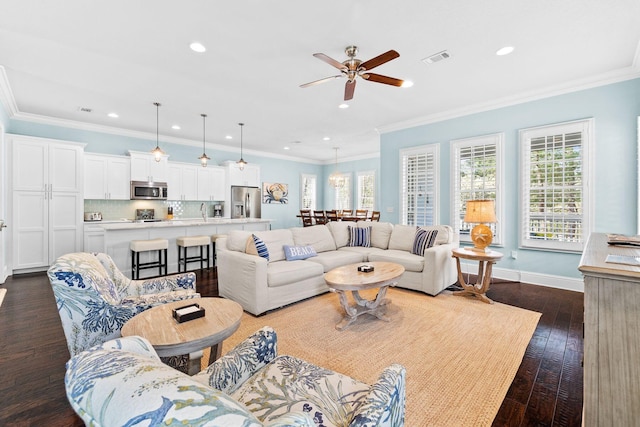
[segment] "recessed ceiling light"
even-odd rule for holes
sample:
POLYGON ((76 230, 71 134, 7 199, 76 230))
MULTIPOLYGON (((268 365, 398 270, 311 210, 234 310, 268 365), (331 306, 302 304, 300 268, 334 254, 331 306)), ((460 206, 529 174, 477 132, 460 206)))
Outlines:
POLYGON ((506 46, 504 47, 503 47, 497 51, 496 50, 496 55, 501 56, 507 55, 513 52, 514 48, 515 47, 510 46, 506 46))
POLYGON ((412 81, 408 80, 404 80, 401 86, 401 87, 406 88, 412 87, 415 84, 412 81))
POLYGON ((225 138, 225 139, 230 140, 234 138, 230 135, 226 135, 225 138))
POLYGON ((182 128, 178 125, 172 125, 172 129, 176 130, 180 130, 182 128))
POLYGON ((206 50, 205 46, 198 42, 194 42, 190 44, 190 48, 195 52, 200 53, 204 53, 206 50))
POLYGON ((338 107, 338 108, 343 109, 349 108, 349 105, 345 103, 341 104, 338 107))
POLYGON ((329 141, 331 138, 327 136, 326 136, 322 139, 325 141, 329 141))
POLYGON ((108 117, 114 118, 118 118, 120 116, 116 113, 112 112, 110 113, 108 113, 108 117))
POLYGON ((284 150, 288 150, 291 148, 288 146, 284 146, 283 148, 284 150))

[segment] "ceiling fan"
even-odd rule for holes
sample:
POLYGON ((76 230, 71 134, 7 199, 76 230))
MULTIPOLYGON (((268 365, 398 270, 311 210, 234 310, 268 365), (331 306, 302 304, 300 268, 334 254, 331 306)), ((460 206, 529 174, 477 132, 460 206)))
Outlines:
POLYGON ((399 53, 394 50, 390 50, 378 56, 363 62, 355 57, 359 49, 355 46, 349 46, 344 50, 349 58, 342 63, 322 53, 315 53, 313 56, 331 65, 341 71, 341 74, 328 77, 318 80, 300 85, 301 89, 338 78, 347 77, 345 88, 344 101, 352 100, 356 84, 356 76, 370 81, 399 87, 403 85, 403 80, 368 72, 372 69, 394 59, 400 57, 399 53))

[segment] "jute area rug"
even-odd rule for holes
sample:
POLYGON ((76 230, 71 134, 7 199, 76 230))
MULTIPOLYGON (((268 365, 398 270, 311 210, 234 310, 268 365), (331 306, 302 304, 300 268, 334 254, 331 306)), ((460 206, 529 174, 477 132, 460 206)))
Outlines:
MULTIPOLYGON (((264 325, 272 326, 278 334, 278 353, 291 355, 347 375, 370 384, 376 381, 381 371, 391 363, 399 363, 406 367, 406 426, 490 426, 518 369, 541 314, 498 303, 490 305, 471 297, 454 296, 446 290, 435 298, 416 292, 390 287, 387 296, 391 301, 386 312, 393 320, 387 323, 367 314, 362 316, 346 330, 336 331, 335 325, 342 317, 343 311, 339 304, 337 295, 328 293, 258 317, 244 313, 239 330, 224 342, 222 355, 264 325)), ((206 353, 203 361, 209 359, 206 353)))
POLYGON ((1 307, 4 298, 6 294, 7 290, 3 288, 0 288, 0 305, 1 307))

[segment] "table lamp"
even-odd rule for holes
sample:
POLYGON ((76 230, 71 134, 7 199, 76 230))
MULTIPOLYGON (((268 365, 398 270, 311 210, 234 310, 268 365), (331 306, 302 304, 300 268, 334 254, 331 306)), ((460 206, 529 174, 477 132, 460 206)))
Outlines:
POLYGON ((497 222, 495 214, 495 200, 468 200, 466 206, 466 213, 464 218, 464 222, 478 224, 471 230, 471 239, 474 244, 473 250, 479 252, 489 252, 488 247, 492 241, 493 235, 489 226, 485 225, 487 223, 493 223, 497 222))

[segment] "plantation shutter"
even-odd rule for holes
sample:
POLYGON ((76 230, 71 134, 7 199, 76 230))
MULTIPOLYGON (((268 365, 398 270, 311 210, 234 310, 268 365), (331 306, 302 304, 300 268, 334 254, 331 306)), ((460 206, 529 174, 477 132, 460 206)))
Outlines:
POLYGON ((427 146, 418 151, 404 151, 401 158, 402 164, 402 223, 406 225, 415 225, 419 226, 428 225, 434 225, 436 221, 435 207, 437 194, 436 191, 436 162, 437 148, 434 146, 427 146))

